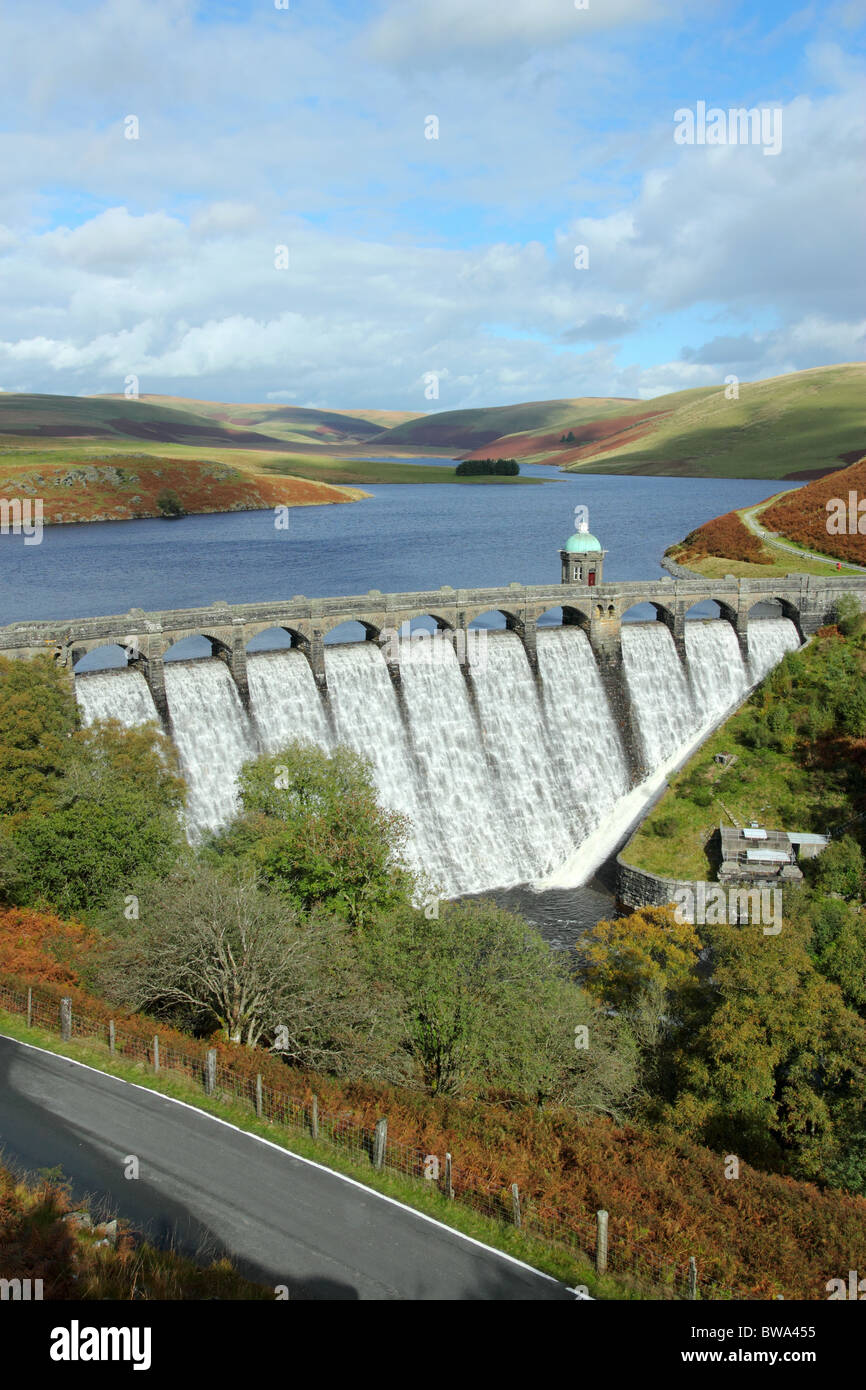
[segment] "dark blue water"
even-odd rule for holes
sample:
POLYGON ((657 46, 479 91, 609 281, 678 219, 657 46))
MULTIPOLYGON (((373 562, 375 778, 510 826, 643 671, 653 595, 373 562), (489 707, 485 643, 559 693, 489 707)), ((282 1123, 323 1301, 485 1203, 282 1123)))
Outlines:
POLYGON ((764 498, 779 490, 778 481, 565 475, 548 468, 538 469, 552 480, 533 486, 493 484, 371 486, 369 499, 354 503, 292 509, 288 530, 275 530, 273 511, 46 527, 40 545, 25 545, 19 536, 0 536, 0 624, 29 619, 66 618, 213 604, 364 593, 371 588, 387 591, 559 582, 559 549, 573 530, 573 506, 588 505, 590 528, 607 550, 606 579, 658 577, 663 550, 710 517, 764 498))

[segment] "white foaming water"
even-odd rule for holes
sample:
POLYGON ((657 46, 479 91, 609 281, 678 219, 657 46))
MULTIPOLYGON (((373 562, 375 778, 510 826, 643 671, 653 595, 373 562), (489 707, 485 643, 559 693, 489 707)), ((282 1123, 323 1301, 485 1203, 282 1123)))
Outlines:
POLYGON ((570 816, 571 846, 593 828, 630 786, 630 775, 622 743, 587 636, 576 627, 537 631, 537 651, 543 691, 543 703, 561 815, 570 816))
POLYGON ((480 891, 495 884, 511 885, 526 877, 518 861, 518 846, 509 824, 506 807, 498 793, 495 764, 486 757, 480 724, 470 702, 469 691, 453 648, 449 644, 400 640, 401 681, 419 790, 418 800, 424 825, 420 838, 428 855, 428 877, 447 894, 480 891))
POLYGON ((697 725, 701 726, 715 723, 744 698, 750 683, 750 677, 744 664, 736 632, 727 620, 710 619, 705 621, 693 620, 685 623, 685 642, 688 673, 697 725))
POLYGON ((256 756, 258 749, 251 725, 227 665, 217 659, 204 659, 191 662, 166 662, 164 668, 166 693, 175 742, 187 784, 187 817, 191 838, 198 839, 207 831, 219 829, 231 820, 238 807, 236 780, 243 763, 256 756))
POLYGON ((630 698, 636 714, 646 765, 652 769, 664 763, 684 744, 697 722, 689 685, 677 654, 672 635, 661 621, 647 623, 623 623, 622 628, 622 649, 625 674, 630 698))
MULTIPOLYGON (((518 873, 523 879, 541 877, 566 857, 587 828, 586 804, 591 781, 584 755, 589 722, 570 723, 565 748, 548 721, 549 702, 543 700, 518 635, 510 633, 490 633, 486 642, 485 659, 471 669, 484 746, 491 764, 495 802, 493 812, 507 832, 518 873)), ((558 696, 570 705, 581 704, 578 677, 563 658, 569 652, 581 662, 577 644, 545 647, 544 667, 566 678, 566 686, 558 696)), ((587 645, 588 662, 597 677, 594 660, 587 645)), ((580 640, 583 634, 577 632, 568 635, 580 640)))
POLYGON ((249 654, 247 660, 248 682, 251 712, 261 747, 266 753, 273 753, 295 740, 309 742, 325 749, 331 748, 332 740, 322 702, 308 661, 301 651, 282 650, 266 653, 249 654))
MULTIPOLYGON (((468 685, 449 643, 400 641, 401 695, 391 682, 384 656, 373 642, 326 648, 327 702, 323 702, 302 652, 252 653, 248 659, 252 719, 246 714, 227 666, 215 659, 167 663, 164 676, 174 735, 187 783, 190 839, 226 824, 237 810, 236 776, 246 760, 300 738, 328 748, 345 743, 370 758, 381 802, 411 819, 410 865, 446 896, 546 878, 545 886, 575 886, 590 877, 672 771, 714 724, 742 699, 748 686, 799 643, 789 620, 759 620, 749 626, 750 671, 747 677, 733 629, 723 619, 686 625, 687 676, 664 624, 625 624, 622 633, 625 676, 651 775, 641 787, 632 788, 620 737, 587 636, 575 627, 538 632, 539 683, 535 680, 516 634, 489 633, 468 685)), ((116 717, 129 726, 155 719, 156 712, 143 676, 137 671, 113 670, 77 677, 76 690, 86 722, 116 717)))
POLYGON ((443 857, 443 846, 431 837, 431 809, 418 802, 418 780, 397 694, 392 683, 383 654, 373 641, 327 647, 325 661, 330 705, 332 709, 338 743, 347 745, 371 760, 376 787, 383 805, 410 818, 413 831, 406 855, 413 869, 420 870, 425 863, 430 867, 438 866, 443 857))
POLYGON ((144 675, 139 671, 129 668, 78 675, 75 679, 75 693, 85 724, 89 725, 98 720, 115 720, 130 728, 152 721, 159 723, 159 717, 144 675))
POLYGON ((752 684, 762 680, 788 651, 796 650, 800 645, 797 629, 791 620, 783 618, 755 620, 749 624, 748 633, 749 657, 752 684))

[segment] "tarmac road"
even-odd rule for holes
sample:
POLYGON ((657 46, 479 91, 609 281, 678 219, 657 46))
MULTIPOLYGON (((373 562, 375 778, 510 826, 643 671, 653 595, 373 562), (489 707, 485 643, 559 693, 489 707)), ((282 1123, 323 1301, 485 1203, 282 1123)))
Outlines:
POLYGON ((270 1286, 288 1285, 292 1300, 575 1300, 564 1285, 401 1205, 201 1112, 87 1067, 0 1035, 0 1154, 5 1162, 32 1171, 60 1166, 77 1200, 93 1194, 99 1213, 124 1217, 156 1244, 172 1244, 184 1254, 214 1258, 227 1253, 244 1274, 270 1286), (124 1178, 125 1160, 133 1155, 139 1159, 139 1179, 124 1178))

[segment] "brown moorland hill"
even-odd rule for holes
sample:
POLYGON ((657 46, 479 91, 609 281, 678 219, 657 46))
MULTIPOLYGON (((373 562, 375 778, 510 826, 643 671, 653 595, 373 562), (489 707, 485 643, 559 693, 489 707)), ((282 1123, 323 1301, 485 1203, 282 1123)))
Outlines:
POLYGON ((793 493, 784 496, 763 511, 760 519, 767 527, 804 546, 855 564, 866 564, 866 457, 861 457, 847 468, 825 475, 793 493), (842 534, 836 534, 827 528, 834 514, 843 512, 846 529, 842 534), (849 504, 850 494, 854 495, 853 513, 849 504), (843 508, 827 505, 834 502, 843 503, 843 508), (864 504, 862 510, 857 510, 860 502, 864 504), (850 529, 852 521, 855 531, 850 529))
POLYGON ((163 492, 173 493, 186 513, 204 513, 264 509, 280 505, 299 506, 350 501, 366 494, 353 489, 290 477, 265 477, 243 473, 225 464, 208 461, 192 461, 131 454, 45 464, 0 475, 0 495, 42 499, 44 524, 118 520, 160 516, 163 512, 157 500, 163 492))

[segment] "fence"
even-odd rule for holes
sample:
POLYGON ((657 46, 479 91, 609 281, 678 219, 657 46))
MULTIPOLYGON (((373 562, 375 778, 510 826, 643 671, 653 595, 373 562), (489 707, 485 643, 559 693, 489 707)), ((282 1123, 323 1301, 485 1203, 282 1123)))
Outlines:
POLYGON ((216 1050, 191 1039, 182 1046, 156 1032, 149 1037, 112 1019, 96 1018, 73 1008, 72 1000, 29 987, 16 987, 0 979, 0 1008, 26 1017, 27 1026, 60 1033, 62 1040, 94 1040, 106 1044, 111 1051, 157 1071, 179 1074, 201 1086, 205 1093, 245 1104, 258 1118, 304 1133, 377 1170, 424 1182, 441 1193, 445 1200, 457 1202, 482 1216, 512 1226, 558 1247, 594 1266, 598 1274, 612 1274, 656 1298, 729 1299, 739 1295, 720 1285, 698 1282, 698 1268, 693 1256, 670 1265, 646 1242, 623 1241, 620 1246, 613 1237, 608 1212, 589 1213, 578 1228, 540 1210, 532 1194, 522 1193, 516 1184, 464 1182, 450 1155, 434 1155, 388 1138, 386 1117, 372 1127, 361 1124, 351 1115, 322 1111, 316 1095, 305 1101, 264 1080, 262 1075, 247 1076, 221 1061, 216 1050))

